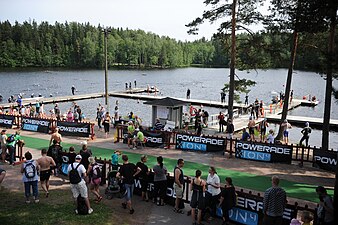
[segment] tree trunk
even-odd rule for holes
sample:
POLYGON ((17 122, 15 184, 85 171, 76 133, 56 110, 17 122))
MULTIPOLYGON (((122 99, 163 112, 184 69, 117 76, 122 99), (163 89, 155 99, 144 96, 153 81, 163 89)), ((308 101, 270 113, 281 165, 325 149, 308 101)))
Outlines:
POLYGON ((237 0, 233 0, 232 9, 232 24, 231 43, 231 52, 230 71, 229 91, 228 98, 228 119, 233 119, 233 112, 234 92, 234 84, 235 70, 236 50, 236 6, 237 0))
MULTIPOLYGON (((290 93, 292 78, 293 71, 295 60, 298 43, 298 32, 295 30, 293 34, 293 47, 291 52, 289 68, 288 69, 288 73, 286 85, 285 90, 285 95, 282 113, 281 122, 282 123, 283 123, 287 116, 289 103, 290 93)), ((276 138, 277 140, 281 140, 283 135, 283 129, 280 125, 278 134, 276 138)))

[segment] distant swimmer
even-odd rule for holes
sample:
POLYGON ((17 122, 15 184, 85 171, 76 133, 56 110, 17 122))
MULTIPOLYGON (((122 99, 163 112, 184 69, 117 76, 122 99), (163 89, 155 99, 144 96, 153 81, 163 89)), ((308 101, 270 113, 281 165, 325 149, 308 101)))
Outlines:
POLYGON ((75 94, 76 89, 74 85, 73 84, 71 88, 72 94, 72 95, 76 95, 75 94))
POLYGON ((137 82, 138 81, 134 80, 134 85, 136 89, 137 86, 137 82))

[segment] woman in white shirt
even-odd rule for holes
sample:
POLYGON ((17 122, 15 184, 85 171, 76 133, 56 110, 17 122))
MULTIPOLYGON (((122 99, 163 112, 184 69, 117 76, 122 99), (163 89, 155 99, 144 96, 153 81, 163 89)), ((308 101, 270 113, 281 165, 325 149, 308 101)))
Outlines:
POLYGON ((207 205, 205 206, 210 209, 210 213, 211 217, 215 217, 216 215, 216 206, 218 203, 220 196, 221 192, 220 185, 220 180, 219 176, 218 176, 215 168, 214 167, 210 167, 209 169, 209 173, 207 179, 207 188, 206 199, 207 205))

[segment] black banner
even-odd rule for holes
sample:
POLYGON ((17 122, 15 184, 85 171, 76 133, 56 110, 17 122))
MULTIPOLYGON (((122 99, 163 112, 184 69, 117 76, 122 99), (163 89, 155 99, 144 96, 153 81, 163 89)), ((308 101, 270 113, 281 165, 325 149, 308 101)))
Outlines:
POLYGON ((243 141, 237 141, 236 144, 236 152, 235 156, 236 158, 267 162, 275 162, 291 164, 292 156, 292 148, 286 145, 272 145, 265 143, 255 143, 243 141))
POLYGON ((224 151, 225 139, 221 138, 200 136, 188 134, 176 134, 176 149, 187 150, 199 151, 208 152, 224 151))
POLYGON ((164 145, 165 141, 165 136, 163 132, 155 133, 143 130, 144 131, 142 131, 146 140, 146 146, 151 147, 160 147, 164 145))
POLYGON ((59 121, 57 122, 57 126, 59 129, 59 133, 66 136, 72 136, 85 137, 89 137, 90 133, 90 123, 81 123, 69 122, 59 121))
POLYGON ((313 159, 313 166, 316 167, 329 171, 335 172, 336 171, 337 163, 337 151, 332 151, 318 150, 314 150, 313 153, 314 154, 313 159))
POLYGON ((14 121, 15 117, 12 115, 10 115, 0 114, 0 127, 11 128, 12 128, 14 121))
POLYGON ((36 118, 28 117, 22 117, 22 129, 24 130, 38 132, 45 133, 49 133, 51 121, 47 119, 36 118))

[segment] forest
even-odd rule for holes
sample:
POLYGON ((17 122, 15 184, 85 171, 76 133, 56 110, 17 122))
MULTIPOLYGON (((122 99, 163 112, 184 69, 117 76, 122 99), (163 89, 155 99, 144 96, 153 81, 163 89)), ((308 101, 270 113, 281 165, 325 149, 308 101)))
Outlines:
MULTIPOLYGON (((34 21, 12 24, 8 21, 0 21, 0 68, 31 67, 98 68, 104 68, 104 38, 103 29, 100 25, 94 26, 88 23, 83 23, 70 22, 50 24, 46 22, 38 23, 34 21)), ((119 28, 111 28, 108 38, 107 46, 108 50, 108 67, 149 68, 171 68, 192 66, 211 67, 229 67, 231 44, 228 37, 219 38, 215 35, 208 40, 204 38, 191 42, 182 42, 169 37, 159 35, 141 30, 134 30, 119 28)), ((292 41, 292 33, 271 31, 264 31, 253 33, 237 33, 237 53, 236 60, 238 69, 261 68, 287 68, 289 63, 292 41)), ((328 33, 321 33, 311 34, 305 33, 299 35, 299 44, 296 61, 295 69, 304 70, 319 71, 325 60, 328 33)))

